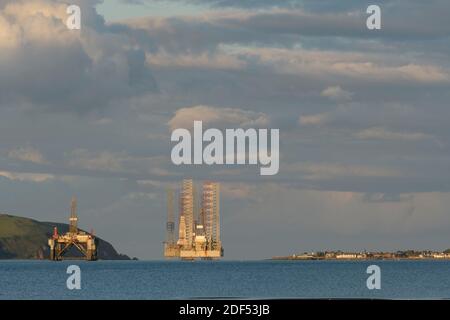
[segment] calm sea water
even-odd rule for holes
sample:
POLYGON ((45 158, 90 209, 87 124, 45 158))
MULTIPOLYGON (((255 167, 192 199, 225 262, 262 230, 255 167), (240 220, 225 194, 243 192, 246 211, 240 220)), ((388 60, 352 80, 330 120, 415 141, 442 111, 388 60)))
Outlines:
POLYGON ((450 261, 380 261, 358 262, 314 261, 254 261, 248 262, 226 261, 216 262, 198 261, 194 262, 142 261, 109 261, 87 262, 71 261, 61 262, 39 261, 0 261, 0 299, 171 299, 194 298, 334 298, 450 298, 450 261), (70 291, 66 286, 67 275, 66 270, 70 264, 78 264, 82 272, 82 289, 70 291), (381 269, 381 290, 368 290, 366 286, 366 268, 371 264, 377 264, 381 269))

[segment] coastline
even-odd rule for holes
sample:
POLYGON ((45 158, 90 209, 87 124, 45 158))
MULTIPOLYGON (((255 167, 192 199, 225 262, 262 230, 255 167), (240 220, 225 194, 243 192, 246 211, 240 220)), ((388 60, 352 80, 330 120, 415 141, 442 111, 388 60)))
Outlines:
POLYGON ((311 257, 303 257, 281 256, 276 256, 268 259, 268 260, 275 261, 362 261, 360 262, 369 261, 450 261, 450 257, 443 258, 423 257, 403 257, 369 258, 333 258, 311 257))

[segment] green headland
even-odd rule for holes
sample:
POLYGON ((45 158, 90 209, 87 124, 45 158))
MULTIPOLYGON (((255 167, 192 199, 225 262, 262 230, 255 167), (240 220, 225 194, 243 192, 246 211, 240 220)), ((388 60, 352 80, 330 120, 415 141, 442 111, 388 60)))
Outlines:
MULTIPOLYGON (((68 231, 69 227, 67 224, 50 222, 42 222, 27 218, 9 215, 10 214, 0 214, 0 259, 47 259, 49 255, 49 248, 47 244, 48 238, 52 235, 55 225, 60 233, 64 233, 68 231)), ((127 256, 119 253, 109 242, 97 237, 98 241, 98 257, 102 260, 126 260, 131 259, 127 256)))

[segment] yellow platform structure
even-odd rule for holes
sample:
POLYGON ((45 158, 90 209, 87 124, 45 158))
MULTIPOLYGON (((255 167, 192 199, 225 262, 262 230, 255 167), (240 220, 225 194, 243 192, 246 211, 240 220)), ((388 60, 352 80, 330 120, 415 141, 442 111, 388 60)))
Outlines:
POLYGON ((52 236, 48 241, 48 244, 50 248, 50 260, 57 261, 68 259, 82 259, 90 261, 97 260, 97 240, 94 235, 78 230, 77 223, 78 219, 76 211, 76 199, 72 197, 69 233, 68 232, 60 236, 56 227, 54 228, 54 232, 52 236), (67 254, 71 248, 76 248, 81 253, 81 257, 69 257, 67 254))

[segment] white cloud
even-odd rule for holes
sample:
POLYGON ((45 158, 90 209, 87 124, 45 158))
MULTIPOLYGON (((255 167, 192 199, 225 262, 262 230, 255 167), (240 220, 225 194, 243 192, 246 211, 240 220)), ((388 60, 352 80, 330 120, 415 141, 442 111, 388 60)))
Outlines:
POLYGON ((249 199, 252 189, 251 185, 243 183, 222 183, 220 189, 223 196, 230 199, 249 199))
POLYGON ((55 176, 50 174, 29 173, 14 172, 6 171, 0 171, 0 176, 6 177, 7 178, 11 180, 24 181, 40 182, 44 182, 55 178, 55 176))
POLYGON ((326 123, 331 119, 331 115, 327 113, 321 113, 319 114, 307 115, 303 115, 299 117, 299 124, 304 125, 322 125, 326 123))
POLYGON ((266 114, 234 108, 222 108, 200 105, 191 107, 179 109, 168 123, 169 126, 172 130, 178 128, 192 128, 194 120, 202 121, 207 125, 229 125, 235 127, 257 127, 267 125, 269 122, 269 118, 266 114))
POLYGON ((164 167, 168 165, 166 156, 150 156, 150 157, 130 155, 125 152, 105 151, 92 151, 85 149, 76 149, 65 154, 65 162, 69 167, 84 169, 101 172, 111 172, 125 174, 133 173, 152 174, 160 177, 164 177, 176 175, 177 174, 164 167))
POLYGON ((357 79, 395 82, 444 83, 450 82, 450 70, 434 64, 416 62, 412 63, 409 59, 399 57, 393 58, 388 55, 380 54, 374 54, 355 52, 347 52, 328 50, 321 50, 297 48, 291 49, 263 47, 244 47, 230 47, 230 54, 234 54, 244 58, 251 59, 262 65, 270 67, 276 72, 283 74, 305 75, 319 78, 323 78, 331 76, 343 76, 357 79))
POLYGON ((8 157, 12 159, 40 164, 44 164, 47 163, 47 162, 41 152, 33 147, 28 146, 26 147, 20 147, 9 151, 8 153, 8 157))
POLYGON ((119 171, 123 169, 122 162, 124 154, 111 153, 106 151, 100 152, 91 152, 85 149, 76 149, 67 155, 68 160, 67 162, 69 166, 92 170, 113 171, 119 171))
POLYGON ((321 95, 335 101, 342 101, 351 100, 353 95, 351 92, 344 90, 339 86, 331 86, 324 89, 321 93, 321 95))
POLYGON ((147 54, 146 57, 147 62, 151 65, 161 67, 168 67, 172 68, 176 67, 187 68, 197 68, 220 69, 241 69, 246 66, 246 62, 236 57, 222 53, 210 53, 206 52, 198 54, 189 53, 181 54, 171 54, 162 49, 157 53, 147 54))
POLYGON ((4 8, 0 11, 0 48, 9 49, 17 48, 22 45, 32 42, 62 42, 67 42, 73 39, 74 33, 70 34, 65 24, 65 20, 67 17, 65 4, 43 0, 30 0, 26 1, 16 1, 7 3, 4 8))
POLYGON ((319 163, 297 162, 299 163, 288 164, 285 169, 289 172, 295 172, 304 174, 307 179, 317 180, 326 179, 333 179, 339 177, 397 177, 402 175, 402 173, 395 169, 366 165, 343 164, 329 163, 319 163))
POLYGON ((418 132, 395 132, 387 130, 382 127, 373 127, 361 131, 356 133, 356 137, 360 139, 388 140, 412 141, 418 141, 433 138, 430 135, 418 132))

